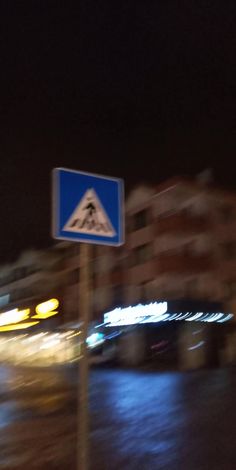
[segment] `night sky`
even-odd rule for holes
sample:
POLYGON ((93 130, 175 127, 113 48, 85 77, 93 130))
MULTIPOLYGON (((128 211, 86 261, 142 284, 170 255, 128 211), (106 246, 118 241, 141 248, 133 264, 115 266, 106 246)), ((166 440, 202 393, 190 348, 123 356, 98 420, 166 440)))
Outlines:
POLYGON ((23 249, 46 247, 50 243, 51 193, 51 171, 53 167, 62 166, 125 178, 127 191, 139 182, 158 183, 176 174, 194 175, 208 167, 212 168, 216 184, 234 189, 236 172, 236 4, 235 0, 138 0, 134 1, 88 0, 60 2, 51 0, 19 1, 0 1, 0 152, 1 158, 0 181, 0 210, 1 222, 0 245, 0 262, 13 260, 23 249))

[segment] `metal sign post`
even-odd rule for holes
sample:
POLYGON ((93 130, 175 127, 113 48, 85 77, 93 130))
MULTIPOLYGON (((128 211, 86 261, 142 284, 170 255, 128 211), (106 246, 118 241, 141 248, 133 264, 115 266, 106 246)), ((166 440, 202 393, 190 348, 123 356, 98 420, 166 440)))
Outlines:
POLYGON ((79 363, 79 405, 78 428, 79 432, 78 453, 78 470, 88 470, 89 462, 89 445, 88 440, 89 432, 88 399, 88 383, 89 375, 88 352, 86 342, 90 317, 90 292, 90 244, 99 244, 111 246, 121 246, 124 242, 124 195, 123 180, 116 178, 76 171, 64 168, 56 168, 53 172, 53 203, 52 232, 55 239, 71 241, 85 242, 80 244, 80 274, 79 295, 80 319, 82 320, 81 345, 82 356, 79 363))
POLYGON ((90 260, 91 246, 88 244, 80 244, 79 262, 80 268, 79 291, 79 304, 80 320, 82 320, 82 325, 80 338, 81 340, 81 358, 79 362, 79 378, 78 421, 79 438, 78 447, 78 470, 88 470, 89 466, 89 442, 88 438, 89 434, 89 422, 88 401, 89 365, 88 350, 86 342, 88 334, 88 329, 90 318, 90 260))

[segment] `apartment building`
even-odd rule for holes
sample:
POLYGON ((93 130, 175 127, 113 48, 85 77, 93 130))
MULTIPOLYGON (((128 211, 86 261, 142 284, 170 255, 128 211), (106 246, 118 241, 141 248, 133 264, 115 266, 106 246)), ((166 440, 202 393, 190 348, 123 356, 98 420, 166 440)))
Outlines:
MULTIPOLYGON (((125 306, 165 299, 172 300, 195 300, 210 302, 220 302, 227 312, 234 312, 236 308, 236 193, 226 191, 191 180, 180 178, 174 178, 156 187, 141 185, 132 190, 126 200, 126 240, 124 245, 120 247, 92 246, 91 262, 91 292, 92 318, 101 320, 104 312, 117 306, 125 306)), ((43 252, 35 252, 22 255, 16 263, 0 268, 0 304, 6 302, 10 305, 23 304, 30 300, 56 296, 60 297, 63 314, 62 322, 71 323, 78 320, 79 296, 79 243, 57 242, 54 247, 43 252)))
POLYGON ((177 178, 155 188, 141 186, 132 191, 126 201, 126 242, 123 247, 117 248, 97 247, 94 265, 93 306, 95 314, 99 315, 103 310, 116 305, 127 305, 161 299, 185 299, 221 302, 227 311, 234 311, 236 306, 236 194, 203 185, 195 181, 177 178))

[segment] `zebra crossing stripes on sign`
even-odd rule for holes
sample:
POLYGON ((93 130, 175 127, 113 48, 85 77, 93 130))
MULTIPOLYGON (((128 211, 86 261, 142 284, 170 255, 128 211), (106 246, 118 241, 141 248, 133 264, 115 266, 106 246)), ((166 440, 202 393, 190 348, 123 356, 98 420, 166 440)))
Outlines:
POLYGON ((87 234, 102 235, 106 237, 113 237, 116 233, 106 212, 94 189, 92 188, 87 190, 75 209, 69 219, 65 225, 63 229, 67 231, 87 234))

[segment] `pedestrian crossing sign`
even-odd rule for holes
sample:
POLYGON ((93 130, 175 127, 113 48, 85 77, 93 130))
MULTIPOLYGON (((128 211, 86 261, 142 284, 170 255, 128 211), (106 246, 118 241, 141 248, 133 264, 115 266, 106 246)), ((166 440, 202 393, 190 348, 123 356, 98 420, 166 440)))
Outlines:
POLYGON ((57 168, 53 170, 53 238, 60 239, 109 245, 120 245, 124 243, 124 220, 123 222, 124 207, 123 180, 119 179, 70 170, 63 168, 57 168))

